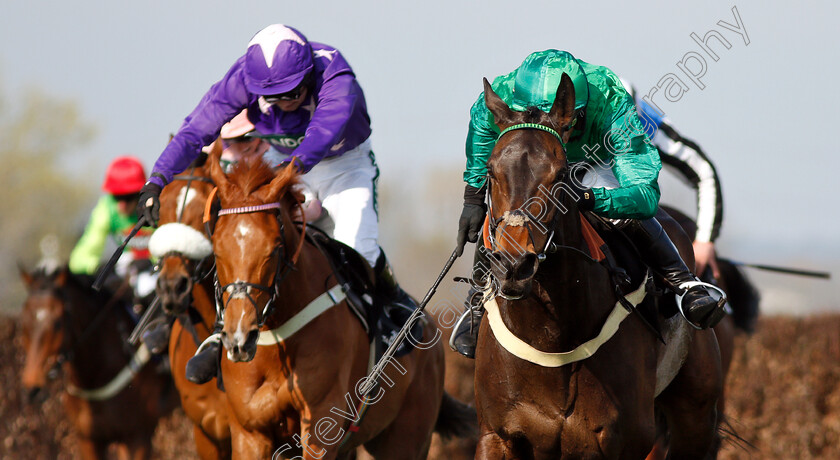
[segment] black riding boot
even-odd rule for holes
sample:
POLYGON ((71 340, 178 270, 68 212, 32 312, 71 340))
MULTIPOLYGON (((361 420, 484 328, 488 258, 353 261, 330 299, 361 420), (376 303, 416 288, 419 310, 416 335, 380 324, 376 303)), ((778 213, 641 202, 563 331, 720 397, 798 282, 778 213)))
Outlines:
POLYGON ((678 295, 683 294, 682 305, 678 306, 687 320, 695 326, 703 329, 712 327, 724 317, 725 312, 719 302, 709 295, 708 291, 702 285, 690 285, 686 288, 686 283, 695 283, 697 279, 690 271, 681 258, 678 251, 656 218, 642 220, 631 219, 622 229, 632 240, 638 249, 644 261, 648 265, 662 277, 678 295))
POLYGON ((374 267, 376 290, 377 296, 382 302, 383 313, 389 316, 398 326, 402 326, 407 319, 418 306, 412 298, 401 288, 387 259, 382 249, 374 267))
POLYGON ((474 359, 477 342, 478 330, 485 311, 481 303, 483 292, 477 287, 485 282, 490 270, 490 264, 482 248, 477 245, 474 258, 473 279, 474 284, 470 287, 467 297, 467 309, 455 324, 449 343, 451 349, 470 359, 474 359))
POLYGON ((185 377, 191 382, 197 384, 202 384, 206 383, 217 376, 221 350, 221 344, 219 340, 208 342, 201 351, 188 360, 185 371, 185 377))

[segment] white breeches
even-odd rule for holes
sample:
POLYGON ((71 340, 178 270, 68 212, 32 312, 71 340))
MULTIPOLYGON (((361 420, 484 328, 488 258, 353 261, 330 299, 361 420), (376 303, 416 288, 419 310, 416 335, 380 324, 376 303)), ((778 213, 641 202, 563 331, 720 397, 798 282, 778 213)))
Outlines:
POLYGON ((326 211, 333 225, 331 232, 328 225, 324 228, 333 238, 357 250, 373 267, 380 253, 378 242, 378 217, 376 209, 376 181, 379 175, 369 138, 356 148, 336 157, 327 158, 319 162, 307 173, 301 176, 307 201, 314 199, 320 200, 322 208, 326 211))

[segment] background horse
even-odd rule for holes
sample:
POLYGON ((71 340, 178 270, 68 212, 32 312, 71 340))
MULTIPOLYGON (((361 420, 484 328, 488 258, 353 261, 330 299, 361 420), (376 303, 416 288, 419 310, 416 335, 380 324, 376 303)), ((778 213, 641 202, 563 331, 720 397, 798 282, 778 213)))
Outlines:
POLYGON ((491 258, 492 273, 498 284, 498 317, 504 327, 489 328, 490 308, 481 325, 476 360, 476 396, 481 432, 476 458, 525 458, 540 459, 573 458, 644 458, 654 445, 658 416, 667 422, 670 457, 676 458, 704 458, 711 449, 716 435, 716 405, 724 381, 714 331, 692 331, 678 314, 665 322, 675 327, 666 329, 667 348, 662 346, 637 316, 627 317, 612 337, 602 343, 593 356, 591 347, 576 348, 599 335, 608 318, 623 311, 609 271, 589 257, 575 200, 567 193, 553 194, 570 174, 563 143, 569 139, 574 111, 574 88, 568 75, 563 76, 549 115, 537 109, 514 113, 494 92, 485 78, 485 100, 501 130, 522 123, 538 124, 546 128, 512 130, 498 140, 488 165, 491 202, 489 213, 495 245, 491 258), (574 349, 583 359, 560 365, 538 365, 515 356, 499 343, 496 333, 504 329, 524 342, 524 347, 554 358, 574 349), (530 198, 539 197, 562 206, 545 206, 529 220, 523 211, 530 198), (550 243, 557 253, 543 258, 550 243), (538 226, 553 230, 539 233, 538 226))
POLYGON ((213 185, 204 165, 194 165, 166 186, 161 195, 160 226, 150 240, 150 248, 158 260, 160 269, 156 291, 165 312, 174 317, 168 350, 174 382, 180 396, 182 408, 194 425, 193 430, 197 453, 203 459, 231 458, 229 418, 226 397, 214 382, 198 385, 186 379, 185 371, 186 363, 195 353, 199 345, 212 333, 215 320, 215 311, 212 264, 212 253, 209 240, 205 239, 202 221, 204 207, 213 185))
POLYGON ((45 384, 48 376, 58 365, 66 380, 63 404, 71 425, 78 434, 81 454, 84 459, 106 459, 109 444, 116 443, 121 459, 149 459, 152 437, 159 418, 169 413, 176 403, 168 375, 160 375, 152 364, 138 369, 141 355, 127 345, 126 340, 134 325, 119 297, 97 292, 90 288, 92 279, 72 275, 65 265, 55 270, 39 269, 29 273, 21 268, 20 273, 28 291, 21 318, 26 359, 21 379, 23 386, 30 394, 36 394, 45 384), (120 375, 127 376, 124 385, 116 385, 120 375), (131 379, 129 369, 136 373, 131 379))
POLYGON ((235 458, 268 458, 273 452, 283 458, 324 459, 353 458, 356 446, 363 445, 377 460, 425 459, 434 427, 450 434, 469 411, 444 394, 442 387, 444 376, 442 347, 431 333, 435 328, 428 326, 417 350, 390 362, 372 400, 363 399, 359 389, 371 359, 369 337, 344 300, 337 301, 293 334, 276 332, 273 340, 267 331, 284 325, 315 299, 341 295, 325 255, 303 236, 290 217, 300 201, 289 188, 297 180, 293 164, 276 175, 261 162, 238 164, 229 177, 225 176, 213 155, 209 161, 211 176, 217 185, 221 208, 212 237, 225 324, 221 339, 227 351, 222 360, 222 374, 232 416, 231 432, 235 458))

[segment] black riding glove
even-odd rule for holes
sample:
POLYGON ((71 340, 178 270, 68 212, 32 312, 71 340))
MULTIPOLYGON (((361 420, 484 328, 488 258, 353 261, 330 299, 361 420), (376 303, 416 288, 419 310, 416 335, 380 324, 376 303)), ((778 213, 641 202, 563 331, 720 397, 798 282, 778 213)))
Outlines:
POLYGON ((159 219, 160 199, 159 199, 162 189, 159 185, 153 182, 148 182, 141 188, 137 209, 138 217, 145 218, 147 225, 156 226, 159 219))
POLYGON ((460 216, 456 251, 458 256, 462 255, 464 247, 467 242, 473 243, 477 241, 480 232, 486 215, 486 208, 484 203, 486 191, 486 188, 477 188, 467 185, 464 194, 464 207, 460 216))

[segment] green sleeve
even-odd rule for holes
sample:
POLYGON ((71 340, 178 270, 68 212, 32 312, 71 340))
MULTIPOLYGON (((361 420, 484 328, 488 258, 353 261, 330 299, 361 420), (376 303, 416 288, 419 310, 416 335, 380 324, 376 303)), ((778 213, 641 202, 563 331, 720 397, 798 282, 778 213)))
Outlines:
POLYGON ((473 106, 470 113, 471 117, 469 125, 466 143, 466 169, 463 176, 464 181, 469 185, 478 188, 482 187, 486 181, 487 165, 499 135, 498 127, 496 126, 492 115, 485 105, 483 91, 473 106))
MULTIPOLYGON (((466 142, 466 169, 463 178, 468 185, 479 188, 486 182, 487 166, 500 132, 493 115, 487 107, 484 98, 484 92, 482 92, 470 110, 470 122, 466 142)), ((507 74, 496 77, 491 84, 494 92, 510 106, 513 99, 514 82, 516 70, 507 74)))
POLYGON ((658 176, 661 166, 658 152, 648 139, 632 105, 622 103, 619 115, 612 117, 605 131, 604 139, 608 151, 613 152, 614 163, 612 168, 620 187, 613 189, 593 189, 595 204, 594 210, 597 214, 610 218, 624 218, 645 219, 653 217, 657 210, 660 194, 658 183, 658 176))
POLYGON ((71 272, 79 274, 94 274, 100 262, 108 236, 111 232, 111 207, 108 201, 109 196, 103 196, 98 202, 92 212, 84 233, 71 253, 69 261, 69 267, 71 272))

